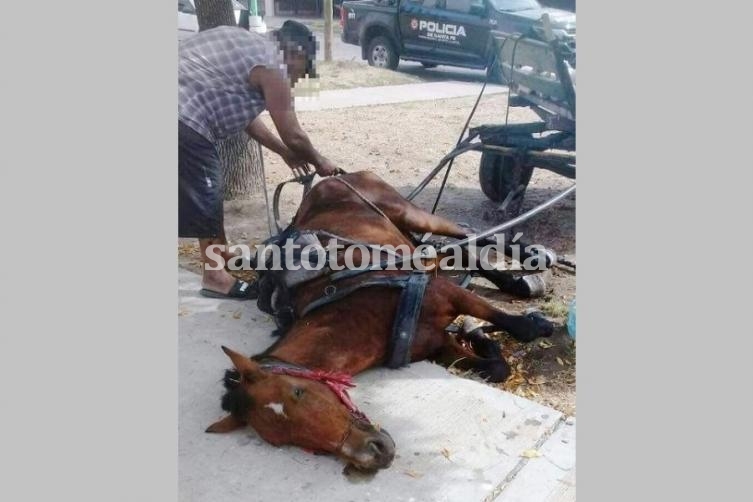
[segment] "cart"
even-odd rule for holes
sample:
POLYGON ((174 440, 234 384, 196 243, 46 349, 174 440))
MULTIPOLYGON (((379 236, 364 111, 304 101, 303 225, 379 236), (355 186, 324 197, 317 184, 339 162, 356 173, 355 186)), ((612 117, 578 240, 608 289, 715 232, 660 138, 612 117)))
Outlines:
POLYGON ((520 215, 523 198, 534 168, 545 169, 575 180, 575 110, 576 98, 574 78, 575 54, 565 45, 554 39, 545 17, 543 41, 522 35, 511 35, 499 32, 494 33, 501 76, 509 85, 510 92, 503 124, 491 124, 467 129, 486 85, 482 89, 455 149, 442 159, 435 169, 409 194, 408 199, 413 199, 445 168, 445 176, 431 212, 436 210, 455 157, 469 151, 481 151, 479 180, 482 191, 490 200, 498 204, 499 212, 514 219, 485 233, 489 235, 507 229, 557 202, 576 189, 574 184, 562 193, 524 215, 520 215), (536 122, 509 124, 509 107, 530 107, 541 119, 536 122))

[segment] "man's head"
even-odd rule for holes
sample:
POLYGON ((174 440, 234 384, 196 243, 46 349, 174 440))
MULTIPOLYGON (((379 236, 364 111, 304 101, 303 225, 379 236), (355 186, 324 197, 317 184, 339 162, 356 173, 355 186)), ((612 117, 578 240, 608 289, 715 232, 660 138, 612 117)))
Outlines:
POLYGON ((288 70, 288 74, 293 85, 306 74, 311 78, 317 78, 314 66, 315 62, 317 44, 314 36, 310 29, 301 23, 291 20, 287 20, 280 28, 273 33, 283 53, 283 58, 288 70))

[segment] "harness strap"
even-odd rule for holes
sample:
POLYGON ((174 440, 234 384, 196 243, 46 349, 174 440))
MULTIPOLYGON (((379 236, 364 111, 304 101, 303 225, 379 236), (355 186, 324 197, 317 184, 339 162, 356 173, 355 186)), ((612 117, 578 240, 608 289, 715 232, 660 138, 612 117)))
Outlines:
POLYGON ((343 179, 338 177, 334 179, 348 187, 348 188, 360 198, 371 208, 387 220, 391 222, 388 216, 375 204, 370 200, 351 184, 343 179))
POLYGON ((325 288, 325 295, 310 303, 301 311, 300 318, 301 318, 316 309, 329 304, 340 300, 360 289, 370 287, 389 287, 404 288, 409 283, 410 277, 383 277, 378 279, 369 280, 356 284, 346 288, 338 289, 332 283, 325 288))
POLYGON ((407 283, 401 294, 393 326, 393 330, 387 357, 386 366, 391 369, 395 369, 410 364, 411 350, 421 310, 424 295, 429 276, 423 271, 414 271, 407 279, 407 283))
MULTIPOLYGON (((283 227, 282 227, 280 219, 279 204, 280 198, 283 188, 286 184, 296 182, 301 184, 304 188, 303 197, 305 198, 306 195, 311 188, 314 176, 314 174, 308 175, 296 178, 280 183, 276 188, 273 197, 273 212, 274 222, 278 233, 282 232, 283 227)), ((268 206, 266 211, 269 211, 268 206)), ((266 188, 265 193, 266 195, 266 188)))

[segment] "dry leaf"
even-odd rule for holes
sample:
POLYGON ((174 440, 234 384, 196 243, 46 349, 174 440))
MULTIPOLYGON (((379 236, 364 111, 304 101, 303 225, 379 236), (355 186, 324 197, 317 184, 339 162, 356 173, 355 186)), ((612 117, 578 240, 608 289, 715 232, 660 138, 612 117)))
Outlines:
POLYGON ((236 320, 241 318, 241 311, 237 311, 233 314, 233 318, 236 319, 236 320))
POLYGON ((553 347, 554 345, 550 342, 546 340, 541 340, 538 345, 539 345, 540 348, 547 349, 553 347))
POLYGON ((560 357, 556 357, 556 359, 559 365, 564 366, 564 362, 563 361, 560 357))
POLYGON ((520 455, 521 457, 526 458, 536 458, 541 456, 541 454, 538 450, 534 449, 528 449, 523 451, 520 455))
POLYGON ((440 452, 447 460, 450 460, 450 452, 447 448, 443 448, 440 452))
POLYGON ((405 470, 404 473, 409 476, 413 478, 417 479, 423 476, 423 475, 415 471, 411 470, 405 470))
POLYGON ((184 316, 189 314, 191 312, 186 309, 182 308, 180 308, 178 312, 178 316, 184 316))
POLYGON ((548 380, 545 376, 541 375, 537 375, 527 380, 529 384, 534 385, 539 385, 544 384, 548 382, 548 380))

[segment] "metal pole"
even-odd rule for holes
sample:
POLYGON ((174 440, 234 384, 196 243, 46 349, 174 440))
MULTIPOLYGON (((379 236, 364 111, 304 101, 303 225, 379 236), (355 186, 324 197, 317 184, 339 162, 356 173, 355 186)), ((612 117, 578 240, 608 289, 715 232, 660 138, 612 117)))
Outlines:
POLYGON ((457 247, 465 245, 473 241, 477 241, 501 232, 527 220, 544 210, 560 201, 576 189, 576 185, 573 184, 561 193, 542 204, 513 219, 483 232, 477 235, 473 235, 459 241, 448 244, 440 249, 438 253, 445 253, 452 247, 457 247))
POLYGON ((332 0, 324 0, 324 61, 331 61, 332 59, 333 18, 333 5, 332 0))

